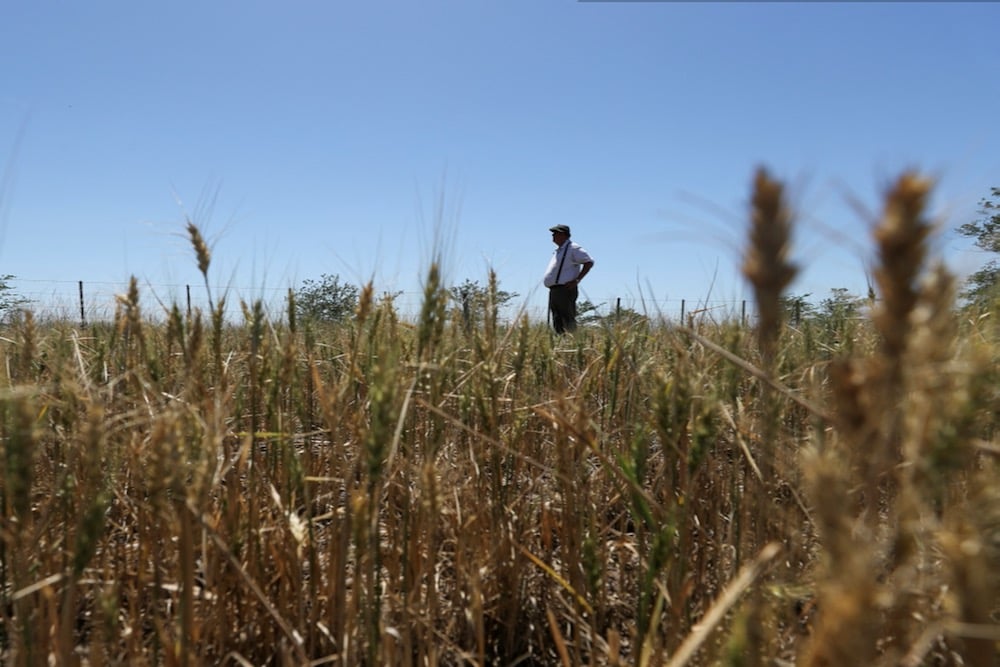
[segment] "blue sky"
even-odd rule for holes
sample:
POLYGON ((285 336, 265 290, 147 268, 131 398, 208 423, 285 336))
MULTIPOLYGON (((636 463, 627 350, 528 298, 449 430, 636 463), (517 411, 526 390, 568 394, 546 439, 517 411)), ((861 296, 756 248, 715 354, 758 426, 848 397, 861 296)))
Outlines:
POLYGON ((402 305, 413 308, 429 261, 439 252, 449 283, 484 279, 489 266, 531 315, 544 317, 543 271, 552 248, 548 226, 566 223, 597 264, 582 286, 584 299, 666 312, 737 302, 751 295, 738 274, 752 173, 761 164, 788 183, 798 214, 794 258, 803 269, 790 291, 823 299, 836 287, 864 294, 872 221, 886 186, 904 169, 914 168, 937 179, 932 211, 943 223, 935 248, 960 275, 986 261, 949 230, 976 217, 977 203, 1000 183, 999 3, 792 3, 575 2, 568 0, 455 0, 344 2, 175 1, 169 3, 6 1, 0 11, 0 272, 15 275, 18 290, 42 302, 74 294, 81 279, 90 299, 109 302, 132 275, 163 300, 179 298, 186 283, 199 298, 204 288, 183 229, 186 215, 198 224, 213 244, 212 286, 240 299, 269 298, 324 273, 402 293, 402 305))

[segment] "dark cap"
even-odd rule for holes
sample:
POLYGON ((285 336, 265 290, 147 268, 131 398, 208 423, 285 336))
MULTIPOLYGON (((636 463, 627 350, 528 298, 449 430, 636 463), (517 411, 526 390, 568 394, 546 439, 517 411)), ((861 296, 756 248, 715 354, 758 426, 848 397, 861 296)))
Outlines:
POLYGON ((561 224, 550 227, 549 229, 551 232, 555 232, 564 234, 570 237, 570 227, 566 225, 561 224))

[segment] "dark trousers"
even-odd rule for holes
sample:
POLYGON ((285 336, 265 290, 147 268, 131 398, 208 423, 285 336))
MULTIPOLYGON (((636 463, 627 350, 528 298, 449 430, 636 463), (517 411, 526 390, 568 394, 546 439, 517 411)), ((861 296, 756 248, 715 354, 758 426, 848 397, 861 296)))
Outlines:
POLYGON ((574 286, 561 285, 549 288, 549 309, 551 316, 553 329, 559 334, 575 331, 577 327, 576 318, 576 303, 578 296, 578 288, 574 286))

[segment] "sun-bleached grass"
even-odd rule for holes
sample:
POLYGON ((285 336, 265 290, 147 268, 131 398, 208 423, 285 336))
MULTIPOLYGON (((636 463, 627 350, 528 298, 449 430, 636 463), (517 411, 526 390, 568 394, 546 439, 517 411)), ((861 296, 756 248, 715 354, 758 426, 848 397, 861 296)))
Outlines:
MULTIPOLYGON (((5 664, 573 664, 914 664, 993 664, 1000 565, 1000 496, 996 493, 997 334, 989 317, 958 316, 954 280, 940 265, 925 266, 925 180, 906 174, 887 195, 885 215, 875 234, 883 266, 877 274, 880 300, 872 319, 792 328, 774 307, 787 283, 791 216, 780 184, 761 172, 756 178, 745 272, 771 307, 750 330, 735 318, 684 323, 613 319, 562 338, 523 318, 505 327, 488 305, 478 328, 450 310, 436 265, 427 272, 422 313, 410 323, 365 285, 354 318, 340 325, 271 320, 260 303, 242 303, 242 321, 226 322, 223 298, 206 313, 171 307, 163 323, 152 324, 140 310, 136 283, 119 299, 114 322, 83 328, 25 317, 6 328, 0 341, 0 433, 3 517, 0 526, 0 653, 5 664)), ((201 271, 207 273, 211 257, 197 228, 189 231, 201 271)))

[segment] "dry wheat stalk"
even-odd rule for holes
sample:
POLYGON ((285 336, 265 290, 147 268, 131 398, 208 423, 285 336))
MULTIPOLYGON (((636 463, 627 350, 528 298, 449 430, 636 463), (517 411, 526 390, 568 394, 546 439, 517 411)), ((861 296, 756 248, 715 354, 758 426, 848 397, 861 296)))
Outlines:
POLYGON ((784 187, 779 181, 772 179, 765 169, 759 168, 754 178, 748 246, 745 251, 742 272, 753 287, 759 320, 757 325, 759 344, 768 367, 773 357, 782 321, 781 296, 796 274, 797 268, 790 262, 792 214, 785 199, 784 187))

